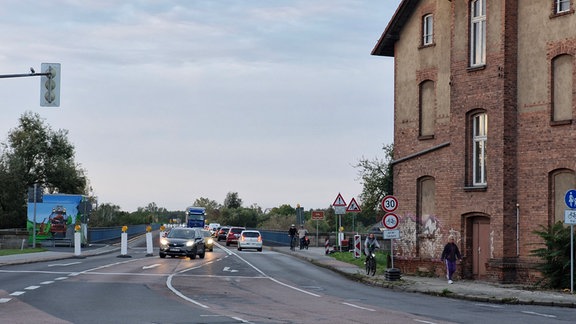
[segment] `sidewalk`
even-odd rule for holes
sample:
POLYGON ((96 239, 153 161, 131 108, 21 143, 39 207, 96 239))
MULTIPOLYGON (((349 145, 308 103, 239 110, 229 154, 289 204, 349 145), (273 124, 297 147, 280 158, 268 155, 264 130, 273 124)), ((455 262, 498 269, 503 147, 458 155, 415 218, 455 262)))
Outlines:
POLYGON ((116 251, 120 251, 120 247, 113 245, 103 245, 95 245, 88 247, 82 248, 79 256, 76 255, 74 248, 61 247, 55 248, 49 248, 49 251, 41 252, 17 254, 12 255, 0 256, 0 267, 5 265, 22 264, 36 262, 65 259, 76 258, 82 258, 116 251))
POLYGON ((272 247, 271 250, 296 256, 319 266, 331 269, 343 275, 349 279, 377 286, 401 291, 418 293, 483 302, 513 304, 525 304, 576 308, 576 293, 542 290, 533 290, 529 287, 518 285, 509 285, 471 280, 459 280, 450 285, 444 278, 430 277, 424 277, 401 275, 401 279, 397 281, 387 281, 383 274, 371 277, 364 274, 364 270, 354 265, 338 261, 331 257, 326 255, 323 247, 311 247, 307 250, 290 251, 289 247, 272 247))
MULTIPOLYGON (((272 251, 293 255, 316 265, 330 269, 341 274, 351 280, 394 290, 419 293, 484 302, 512 304, 526 304, 576 308, 576 294, 544 290, 528 290, 531 288, 518 285, 508 285, 470 280, 462 280, 456 281, 452 284, 448 284, 443 278, 410 276, 402 275, 399 281, 387 281, 383 275, 365 276, 363 269, 351 264, 339 261, 326 255, 323 247, 311 247, 307 250, 290 251, 289 247, 270 247, 272 251)), ((120 252, 120 247, 116 245, 95 245, 86 248, 82 248, 80 256, 76 256, 73 248, 58 248, 51 251, 3 256, 0 256, 0 267, 5 265, 64 259, 81 258, 107 253, 120 252)))

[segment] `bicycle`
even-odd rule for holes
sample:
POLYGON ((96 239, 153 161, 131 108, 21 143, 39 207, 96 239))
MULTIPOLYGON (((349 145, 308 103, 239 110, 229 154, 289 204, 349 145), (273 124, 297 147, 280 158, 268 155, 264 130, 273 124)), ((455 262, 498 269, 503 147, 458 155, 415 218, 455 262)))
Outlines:
POLYGON ((365 263, 366 269, 366 275, 368 275, 375 276, 377 264, 375 256, 374 249, 370 249, 369 251, 369 255, 367 255, 366 260, 366 265, 365 263))

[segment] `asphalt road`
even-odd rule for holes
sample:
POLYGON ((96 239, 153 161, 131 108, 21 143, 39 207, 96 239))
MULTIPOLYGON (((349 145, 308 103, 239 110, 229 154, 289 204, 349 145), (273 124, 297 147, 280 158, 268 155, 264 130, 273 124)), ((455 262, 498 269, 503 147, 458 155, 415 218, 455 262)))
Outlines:
POLYGON ((262 252, 250 251, 239 252, 233 247, 218 246, 203 259, 171 258, 161 259, 157 256, 147 257, 145 248, 136 246, 129 249, 130 258, 125 258, 113 253, 81 259, 70 259, 0 267, 0 299, 11 299, 0 305, 0 322, 5 323, 272 323, 504 323, 551 323, 570 322, 572 309, 558 309, 555 317, 542 317, 537 306, 497 305, 442 298, 373 287, 351 281, 329 270, 317 267, 303 260, 267 249, 262 252))

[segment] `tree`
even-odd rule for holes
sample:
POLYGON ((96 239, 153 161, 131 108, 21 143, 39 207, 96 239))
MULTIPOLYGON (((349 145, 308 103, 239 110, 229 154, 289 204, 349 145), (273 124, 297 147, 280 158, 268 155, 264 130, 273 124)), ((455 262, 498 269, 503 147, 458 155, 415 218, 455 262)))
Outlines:
POLYGON ((384 159, 375 158, 374 160, 362 159, 354 167, 358 169, 359 178, 363 186, 363 189, 360 198, 362 202, 362 212, 359 220, 367 225, 372 224, 377 221, 378 209, 382 199, 387 195, 393 194, 393 171, 391 162, 393 159, 393 144, 383 145, 384 159))
POLYGON ((74 147, 67 139, 67 130, 61 130, 55 131, 43 122, 38 113, 26 112, 19 118, 19 126, 11 131, 8 136, 7 143, 2 144, 3 150, 0 157, 0 176, 2 183, 0 190, 0 226, 4 228, 9 227, 25 227, 26 219, 26 205, 27 189, 37 183, 43 185, 48 193, 58 193, 81 194, 87 192, 86 187, 87 181, 84 170, 74 160, 74 147))
POLYGON ((537 284, 552 288, 565 288, 570 287, 570 269, 571 259, 570 254, 571 250, 570 246, 571 242, 571 227, 564 226, 564 222, 558 221, 549 228, 540 225, 540 230, 532 231, 541 237, 544 241, 545 246, 531 251, 531 255, 540 257, 543 262, 537 265, 537 269, 541 271, 544 276, 537 284))
POLYGON ((242 199, 240 199, 237 192, 229 192, 226 197, 223 204, 224 208, 231 209, 239 208, 242 207, 242 199))
POLYGON ((92 214, 89 224, 92 227, 96 227, 115 226, 119 224, 119 216, 121 212, 120 206, 115 205, 108 203, 104 203, 99 206, 92 214))

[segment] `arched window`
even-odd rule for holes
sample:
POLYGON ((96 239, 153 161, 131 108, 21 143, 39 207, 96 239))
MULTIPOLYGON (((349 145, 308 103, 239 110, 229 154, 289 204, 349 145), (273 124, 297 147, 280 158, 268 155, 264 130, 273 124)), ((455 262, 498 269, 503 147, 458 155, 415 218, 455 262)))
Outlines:
POLYGON ((423 37, 422 38, 422 44, 423 46, 427 46, 433 44, 433 16, 432 14, 428 14, 423 17, 422 24, 423 37))
POLYGON ((564 121, 573 119, 573 56, 565 54, 555 57, 552 61, 552 121, 564 121))
POLYGON ((473 186, 486 186, 487 182, 487 177, 486 173, 487 165, 487 134, 488 120, 486 113, 483 112, 472 115, 471 121, 473 126, 471 128, 472 132, 471 136, 472 142, 472 180, 473 186))
POLYGON ((435 178, 428 176, 418 179, 418 209, 417 207, 419 223, 418 234, 423 235, 434 235, 436 230, 435 213, 435 178))
POLYGON ((564 212, 567 208, 565 201, 565 196, 568 190, 576 188, 576 175, 573 170, 565 169, 559 169, 561 170, 556 170, 550 173, 550 184, 549 188, 551 200, 550 223, 550 225, 559 221, 564 221, 564 212))
POLYGON ((426 80, 420 84, 419 112, 420 122, 420 127, 419 132, 421 137, 430 138, 434 136, 435 119, 436 111, 435 113, 436 100, 435 96, 434 81, 426 80))

